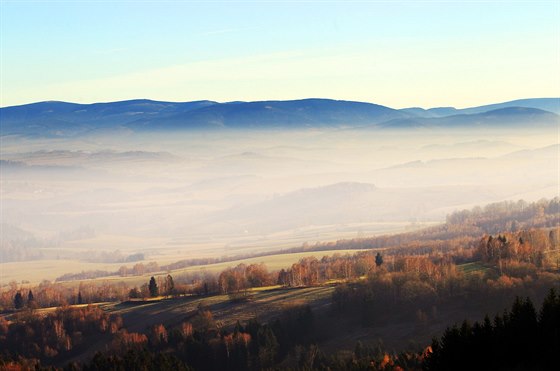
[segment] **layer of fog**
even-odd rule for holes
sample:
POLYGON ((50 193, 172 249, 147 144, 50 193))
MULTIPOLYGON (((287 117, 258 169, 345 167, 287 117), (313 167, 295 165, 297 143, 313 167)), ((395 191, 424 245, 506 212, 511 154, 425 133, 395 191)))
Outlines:
POLYGON ((559 152, 557 131, 419 130, 388 132, 361 130, 308 130, 304 131, 260 131, 136 133, 125 132, 98 134, 77 138, 34 139, 15 137, 1 137, 1 213, 3 261, 40 258, 102 261, 143 252, 146 260, 168 261, 201 256, 229 255, 299 246, 303 243, 366 236, 417 227, 427 223, 440 222, 453 210, 504 200, 551 198, 558 195, 559 152))

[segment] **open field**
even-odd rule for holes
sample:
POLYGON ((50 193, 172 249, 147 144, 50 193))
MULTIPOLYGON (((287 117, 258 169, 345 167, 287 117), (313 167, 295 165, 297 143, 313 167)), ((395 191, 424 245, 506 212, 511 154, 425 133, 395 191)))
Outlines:
POLYGON ((125 302, 117 304, 104 306, 105 310, 122 316, 126 327, 129 331, 144 332, 147 327, 160 323, 172 327, 194 317, 199 307, 203 307, 211 311, 218 328, 230 328, 238 321, 243 322, 256 317, 259 321, 266 322, 276 315, 283 309, 296 305, 308 304, 315 310, 323 309, 330 305, 330 298, 335 286, 322 286, 290 289, 275 287, 262 288, 248 291, 246 299, 239 301, 232 301, 229 295, 219 295, 207 297, 187 297, 149 302, 125 302))
MULTIPOLYGON (((278 254, 213 264, 193 266, 166 272, 152 273, 141 276, 131 276, 127 277, 113 276, 100 278, 87 281, 104 282, 125 282, 131 285, 140 285, 146 282, 150 277, 171 274, 176 278, 183 274, 201 272, 217 273, 242 263, 249 264, 265 263, 270 271, 279 270, 283 268, 287 268, 304 257, 313 256, 319 259, 325 256, 331 256, 335 254, 352 254, 363 250, 328 250, 330 251, 307 252, 284 254, 278 254)), ((44 279, 53 280, 63 274, 74 271, 77 262, 66 260, 44 260, 40 261, 5 263, 0 265, 0 275, 2 287, 6 287, 9 282, 14 281, 30 285, 38 283, 44 279)), ((116 271, 122 264, 87 263, 80 266, 81 270, 101 270, 116 271)), ((78 285, 80 281, 67 281, 65 285, 78 285)), ((133 266, 133 262, 126 265, 133 266)))
MULTIPOLYGON (((16 262, 0 262, 0 290, 12 281, 27 284, 36 284, 44 280, 53 281, 64 274, 93 270, 116 271, 123 265, 131 267, 137 263, 157 262, 160 266, 186 259, 231 256, 261 253, 267 251, 279 251, 301 246, 305 241, 311 244, 346 238, 352 238, 412 231, 436 224, 434 223, 380 222, 378 223, 352 223, 336 226, 321 226, 302 228, 294 231, 258 236, 246 236, 228 240, 219 238, 203 241, 201 237, 197 240, 151 238, 141 239, 128 236, 102 235, 92 238, 66 242, 58 248, 40 248, 46 259, 16 262), (140 252, 146 256, 144 260, 132 263, 112 263, 88 262, 92 255, 109 247, 111 252, 117 250, 125 255, 140 252), (67 256, 76 257, 71 259, 67 256)), ((302 257, 297 254, 293 259, 281 254, 246 260, 251 263, 265 262, 271 270, 285 268, 302 257)), ((214 271, 223 269, 222 263, 211 266, 188 267, 187 271, 203 269, 214 271)), ((318 253, 321 257, 332 253, 318 253)), ((316 252, 307 254, 317 256, 316 252)))
POLYGON ((469 275, 478 272, 484 273, 490 269, 489 267, 483 265, 479 262, 470 262, 472 263, 461 264, 457 266, 457 267, 460 271, 466 275, 469 275))
MULTIPOLYGON (((294 263, 305 257, 316 257, 318 260, 324 256, 331 256, 337 254, 353 254, 364 250, 348 249, 350 250, 336 250, 282 254, 251 258, 213 264, 201 265, 178 269, 167 272, 163 272, 151 273, 140 276, 133 276, 125 277, 115 276, 100 278, 87 281, 104 282, 124 282, 130 285, 139 286, 147 282, 151 276, 157 277, 171 274, 177 281, 184 274, 189 274, 202 272, 206 272, 214 274, 221 272, 229 267, 234 267, 241 263, 248 264, 256 264, 265 263, 270 272, 284 268, 288 268, 294 263)), ((68 285, 77 285, 81 281, 70 281, 62 283, 68 285)))
POLYGON ((106 270, 110 271, 117 270, 121 264, 89 263, 79 263, 73 260, 61 259, 59 260, 40 260, 24 262, 12 262, 0 264, 0 290, 13 281, 25 284, 37 284, 44 280, 54 281, 59 276, 65 273, 72 272, 77 272, 91 270, 106 270))

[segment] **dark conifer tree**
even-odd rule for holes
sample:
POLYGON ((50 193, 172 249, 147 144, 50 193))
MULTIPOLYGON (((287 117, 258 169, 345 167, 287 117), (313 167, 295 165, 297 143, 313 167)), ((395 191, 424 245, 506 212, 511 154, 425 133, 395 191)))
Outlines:
POLYGON ((14 297, 14 305, 15 309, 20 309, 23 307, 24 303, 22 294, 19 292, 17 292, 14 297))
POLYGON ((382 255, 378 252, 375 258, 375 263, 377 267, 381 266, 383 263, 383 259, 382 255))
POLYGON ((149 288, 150 296, 153 297, 157 297, 159 293, 159 291, 158 286, 154 277, 152 276, 149 282, 149 288))
POLYGON ((560 295, 557 295, 554 289, 551 289, 544 301, 539 316, 539 323, 538 330, 540 342, 539 347, 544 353, 543 362, 544 366, 552 370, 557 361, 557 353, 560 348, 560 295))
POLYGON ((31 290, 29 290, 28 295, 28 305, 33 303, 34 301, 34 296, 31 290))
POLYGON ((460 328, 455 326, 446 330, 440 340, 435 339, 432 344, 432 352, 425 360, 423 366, 425 370, 467 370, 480 369, 503 370, 537 370, 554 369, 559 347, 558 342, 558 335, 560 331, 560 303, 553 289, 544 301, 538 318, 534 307, 530 299, 516 298, 510 311, 505 311, 503 315, 496 317, 493 325, 487 316, 482 324, 476 323, 472 326, 465 322, 460 328))

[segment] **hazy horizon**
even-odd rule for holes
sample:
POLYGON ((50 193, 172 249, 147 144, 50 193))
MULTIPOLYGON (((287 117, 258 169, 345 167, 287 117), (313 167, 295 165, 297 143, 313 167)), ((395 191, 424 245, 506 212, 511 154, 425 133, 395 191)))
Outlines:
MULTIPOLYGON (((2 139, 2 195, 2 246, 7 255, 20 249, 20 254, 4 256, 4 261, 44 260, 55 266, 66 266, 70 262, 77 264, 56 275, 81 270, 80 266, 116 267, 124 257, 142 252, 145 262, 167 263, 187 258, 214 257, 266 252, 347 238, 365 237, 414 229, 444 221, 446 215, 454 211, 504 200, 535 200, 558 196, 558 174, 550 170, 550 163, 558 162, 557 128, 533 130, 530 136, 523 129, 504 131, 497 129, 436 129, 415 131, 409 138, 403 131, 371 131, 326 128, 307 130, 245 130, 146 132, 93 133, 74 137, 12 137, 2 139)), ((4 263, 2 276, 11 277, 20 271, 11 267, 16 263, 4 263)))
POLYGON ((264 105, 191 108, 134 106, 73 111, 10 109, 14 106, 38 101, 109 102, 145 97, 159 101, 187 102, 204 99, 221 102, 287 100, 316 97, 400 108, 473 107, 541 96, 560 97, 558 18, 560 3, 544 1, 448 2, 417 1, 387 2, 276 1, 260 3, 250 1, 216 2, 112 2, 0 1, 1 200, 2 246, 10 260, 63 259, 84 264, 85 256, 100 262, 103 252, 145 253, 145 260, 171 260, 186 256, 229 255, 249 251, 266 251, 320 241, 392 232, 443 221, 446 214, 456 209, 503 200, 550 198, 558 194, 558 176, 549 166, 558 160, 558 107, 547 105, 489 113, 476 111, 413 112, 358 105, 264 105), (453 113, 474 113, 455 118, 453 113))
POLYGON ((298 97, 290 99, 266 99, 250 100, 246 101, 237 99, 221 101, 203 98, 183 101, 176 100, 168 101, 147 97, 131 97, 112 101, 110 100, 80 102, 68 100, 58 100, 50 99, 39 101, 34 101, 24 102, 7 106, 0 106, 0 108, 6 108, 18 106, 22 106, 39 103, 58 102, 85 105, 113 103, 136 101, 147 101, 171 103, 184 103, 204 101, 212 101, 220 104, 240 102, 248 103, 253 102, 280 101, 296 101, 316 99, 321 100, 333 100, 354 102, 375 104, 399 110, 403 109, 412 108, 432 109, 435 108, 449 108, 464 109, 489 105, 507 103, 512 101, 516 101, 532 99, 560 99, 560 96, 530 96, 519 97, 503 101, 504 100, 482 102, 478 104, 465 106, 457 105, 440 105, 436 104, 431 106, 421 106, 417 105, 405 106, 396 106, 384 105, 374 101, 364 101, 366 100, 357 101, 346 99, 337 99, 324 96, 316 96, 298 97))
POLYGON ((333 0, 209 0, 0 0, 0 369, 212 371, 237 370, 494 370, 554 369, 560 347, 560 43, 560 0, 523 0, 333 0))

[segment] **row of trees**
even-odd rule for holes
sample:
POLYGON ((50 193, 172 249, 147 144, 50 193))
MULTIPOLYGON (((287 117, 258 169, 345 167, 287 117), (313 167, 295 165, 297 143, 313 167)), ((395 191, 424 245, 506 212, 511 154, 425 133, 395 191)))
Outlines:
POLYGON ((549 228, 557 228, 560 223, 560 198, 556 197, 550 200, 545 199, 530 203, 521 200, 517 202, 507 201, 490 204, 484 207, 474 207, 473 209, 454 212, 447 217, 446 223, 412 232, 366 238, 359 238, 348 240, 340 240, 335 242, 319 243, 312 246, 305 245, 294 252, 305 251, 316 251, 334 249, 397 249, 404 250, 427 243, 431 244, 430 251, 434 246, 444 252, 449 248, 449 241, 451 246, 458 245, 465 247, 475 247, 480 237, 486 234, 496 234, 506 232, 516 232, 522 230, 549 228))
POLYGON ((470 210, 464 210, 455 212, 447 217, 447 224, 456 225, 469 225, 476 226, 482 229, 483 233, 492 234, 503 232, 516 232, 522 229, 553 227, 558 225, 560 214, 560 197, 556 197, 550 200, 542 199, 538 201, 530 203, 520 200, 516 202, 510 201, 506 201, 490 204, 484 207, 476 207, 470 210))
POLYGON ((172 275, 156 278, 152 277, 148 283, 130 290, 129 298, 140 298, 155 297, 159 295, 167 296, 185 294, 199 294, 206 295, 218 292, 225 294, 231 294, 243 292, 249 288, 260 287, 278 284, 291 287, 316 285, 331 279, 348 279, 365 275, 383 264, 383 256, 379 253, 365 252, 355 255, 344 255, 336 254, 330 257, 326 256, 319 260, 314 257, 303 258, 298 262, 293 264, 291 268, 277 272, 269 272, 264 263, 254 264, 249 265, 242 263, 226 269, 216 276, 207 276, 194 281, 189 285, 175 285, 172 275))
MULTIPOLYGON (((115 299, 126 300, 126 298, 141 298, 156 297, 160 295, 171 296, 178 294, 172 275, 166 275, 168 276, 156 278, 152 276, 148 283, 144 284, 139 288, 135 287, 129 290, 125 293, 122 285, 115 286, 120 287, 119 294, 115 295, 115 287, 108 285, 95 286, 89 285, 80 285, 77 293, 72 289, 66 289, 62 286, 48 283, 39 286, 41 295, 40 301, 36 300, 32 290, 29 290, 25 298, 21 291, 11 290, 14 294, 13 299, 13 309, 20 310, 25 308, 34 309, 43 306, 48 306, 54 301, 54 305, 49 306, 63 306, 69 304, 83 304, 101 301, 106 301, 108 297, 115 299), (45 302, 44 297, 53 292, 53 297, 67 296, 70 291, 71 297, 66 297, 60 298, 58 302, 53 298, 45 302), (87 288, 86 292, 91 292, 85 300, 82 292, 83 288, 87 288)), ((124 290, 128 287, 124 285, 124 290)))
POLYGON ((496 315, 492 322, 487 315, 483 322, 471 324, 467 321, 463 322, 461 326, 456 325, 446 330, 440 339, 434 339, 424 365, 424 370, 468 370, 481 369, 504 370, 551 370, 558 366, 557 359, 560 346, 560 298, 555 291, 551 290, 544 300, 538 314, 530 298, 517 298, 509 311, 505 311, 502 315, 496 315))
POLYGON ((31 290, 29 290, 27 296, 27 302, 24 301, 24 297, 21 292, 17 292, 14 298, 14 306, 16 310, 24 308, 25 304, 27 307, 32 308, 36 306, 35 299, 34 301, 34 296, 31 290))
POLYGON ((353 255, 345 255, 335 254, 332 256, 325 256, 319 260, 314 257, 302 258, 298 263, 294 263, 290 268, 286 270, 282 269, 278 274, 277 284, 290 287, 307 286, 311 286, 335 279, 350 279, 363 276, 371 273, 381 266, 384 262, 383 257, 379 252, 375 253, 370 251, 353 255))
POLYGON ((33 308, 40 308, 62 306, 67 305, 92 303, 104 301, 123 301, 127 299, 130 290, 130 286, 123 282, 94 281, 84 282, 74 286, 64 285, 47 281, 43 281, 39 285, 33 286, 28 286, 28 288, 18 287, 17 283, 11 282, 8 288, 0 291, 0 311, 12 309, 18 309, 31 306, 33 308), (29 304, 29 291, 31 291, 34 299, 29 304))
POLYGON ((261 263, 248 265, 244 264, 240 264, 233 268, 228 268, 220 273, 218 277, 218 283, 220 291, 226 294, 239 292, 252 287, 259 287, 271 285, 276 283, 277 273, 269 273, 266 265, 261 263))
POLYGON ((163 277, 159 277, 156 279, 153 275, 150 279, 148 283, 146 283, 139 288, 137 287, 132 288, 129 292, 129 298, 143 298, 163 296, 173 296, 178 293, 172 276, 168 274, 167 276, 163 277))

